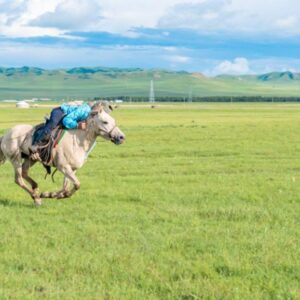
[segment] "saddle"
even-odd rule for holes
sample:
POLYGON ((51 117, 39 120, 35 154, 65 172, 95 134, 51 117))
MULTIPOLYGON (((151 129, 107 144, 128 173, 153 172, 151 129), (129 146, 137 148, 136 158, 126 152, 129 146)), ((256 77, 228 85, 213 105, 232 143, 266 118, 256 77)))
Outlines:
MULTIPOLYGON (((37 145, 37 149, 38 159, 42 162, 44 166, 50 166, 52 163, 53 158, 52 155, 52 151, 57 145, 62 137, 64 133, 64 129, 62 126, 58 126, 52 130, 49 136, 45 138, 37 145)), ((44 124, 40 124, 35 127, 35 128, 34 132, 38 131, 44 124)))

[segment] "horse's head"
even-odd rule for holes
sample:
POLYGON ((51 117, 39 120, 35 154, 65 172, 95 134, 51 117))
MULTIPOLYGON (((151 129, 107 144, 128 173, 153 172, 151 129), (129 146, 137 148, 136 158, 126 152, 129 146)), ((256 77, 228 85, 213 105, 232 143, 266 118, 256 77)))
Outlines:
POLYGON ((125 134, 118 128, 114 119, 110 114, 113 109, 107 102, 98 102, 92 106, 91 117, 92 122, 96 135, 100 136, 107 140, 111 140, 116 145, 122 144, 125 140, 125 134))

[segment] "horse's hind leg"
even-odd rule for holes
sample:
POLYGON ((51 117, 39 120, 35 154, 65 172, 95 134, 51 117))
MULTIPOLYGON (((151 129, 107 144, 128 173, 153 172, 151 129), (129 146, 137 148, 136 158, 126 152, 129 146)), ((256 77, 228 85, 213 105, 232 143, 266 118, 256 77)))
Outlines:
POLYGON ((15 183, 18 185, 27 192, 28 192, 34 201, 35 204, 37 205, 41 205, 42 203, 40 197, 33 192, 30 188, 28 188, 23 179, 22 174, 22 164, 17 162, 15 162, 13 163, 15 170, 15 183))
POLYGON ((33 193, 37 196, 38 196, 39 192, 38 190, 38 186, 37 182, 34 181, 29 175, 29 170, 36 162, 29 159, 26 159, 23 164, 22 167, 22 177, 31 185, 33 193))

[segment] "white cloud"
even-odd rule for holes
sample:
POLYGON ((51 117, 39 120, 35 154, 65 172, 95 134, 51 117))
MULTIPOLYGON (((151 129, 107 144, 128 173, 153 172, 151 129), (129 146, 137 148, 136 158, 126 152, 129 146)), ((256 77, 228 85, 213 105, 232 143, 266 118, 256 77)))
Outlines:
POLYGON ((190 3, 188 2, 176 4, 159 20, 158 25, 163 28, 188 28, 196 30, 202 33, 218 33, 241 34, 245 33, 254 34, 263 34, 267 33, 271 35, 300 34, 300 0, 267 0, 263 1, 259 0, 253 0, 249 1, 241 0, 207 0, 202 3, 190 3))
POLYGON ((0 5, 1 9, 0 12, 1 20, 0 22, 4 25, 8 25, 21 15, 26 5, 24 0, 17 0, 8 2, 4 0, 0 0, 0 5))
POLYGON ((256 74, 263 74, 273 72, 283 72, 287 71, 296 72, 300 72, 300 59, 286 58, 267 58, 253 59, 249 60, 245 58, 240 57, 235 59, 232 61, 228 60, 215 62, 212 61, 208 63, 211 65, 213 64, 217 65, 213 68, 207 69, 204 73, 209 76, 213 76, 223 74, 237 75, 256 74))
POLYGON ((106 31, 113 33, 119 33, 123 34, 130 29, 142 27, 145 28, 156 28, 159 19, 163 17, 171 7, 179 3, 188 1, 190 3, 201 3, 206 0, 159 0, 161 1, 145 0, 142 1, 138 0, 101 0, 101 6, 103 9, 103 18, 99 24, 100 27, 106 31))
POLYGON ((166 60, 171 62, 174 63, 186 63, 190 61, 191 59, 191 57, 179 55, 170 55, 172 56, 168 56, 167 55, 166 60))
POLYGON ((248 33, 253 34, 288 35, 300 35, 300 0, 247 0, 162 0, 158 1, 148 0, 54 0, 49 1, 41 0, 0 0, 0 34, 9 37, 44 36, 42 35, 61 36, 71 31, 104 31, 112 33, 117 33, 133 37, 137 37, 136 28, 164 28, 166 35, 169 28, 189 28, 206 34, 218 33, 241 34, 248 33))
POLYGON ((276 23, 277 26, 282 29, 292 29, 297 26, 298 20, 295 16, 290 16, 285 18, 277 20, 276 23))
POLYGON ((13 0, 9 1, 5 0, 0 0, 0 35, 13 38, 18 37, 25 37, 46 36, 44 35, 53 36, 61 36, 64 32, 57 29, 50 29, 46 28, 34 27, 29 25, 30 21, 36 18, 45 12, 49 11, 53 11, 59 0, 44 1, 38 0, 13 0))
MULTIPOLYGON (((10 37, 46 35, 56 36, 61 35, 68 31, 76 30, 85 31, 103 31, 122 34, 134 37, 133 29, 138 27, 151 28, 155 28, 159 19, 163 17, 172 6, 187 0, 162 0, 153 2, 153 0, 126 0, 50 0, 52 1, 36 0, 0 0, 0 34, 10 37), (6 23, 7 18, 13 20, 9 27, 6 23), (14 11, 14 7, 19 7, 19 11, 17 15, 14 11), (22 9, 20 9, 20 3, 24 3, 22 9)), ((206 0, 188 0, 189 3, 200 3, 206 0)))
POLYGON ((246 74, 251 73, 248 60, 246 58, 238 57, 240 58, 236 58, 232 61, 226 60, 218 64, 214 69, 212 73, 215 74, 230 74, 234 75, 241 74, 246 74))
POLYGON ((85 30, 91 28, 92 30, 94 24, 99 22, 101 13, 99 4, 94 0, 84 1, 86 0, 64 0, 58 4, 53 12, 47 12, 43 14, 36 19, 31 22, 30 24, 37 27, 42 27, 55 28, 65 30, 85 30))

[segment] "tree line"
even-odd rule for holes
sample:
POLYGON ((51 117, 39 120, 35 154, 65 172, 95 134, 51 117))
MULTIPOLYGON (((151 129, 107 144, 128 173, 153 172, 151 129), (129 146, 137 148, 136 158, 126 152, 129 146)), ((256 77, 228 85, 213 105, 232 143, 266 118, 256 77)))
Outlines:
MULTIPOLYGON (((206 97, 202 96, 195 96, 191 98, 186 97, 174 96, 159 96, 155 97, 155 102, 219 102, 224 103, 229 102, 300 102, 300 97, 289 97, 277 96, 275 97, 269 96, 213 96, 206 97)), ((125 96, 120 96, 116 97, 95 97, 94 100, 104 100, 113 101, 117 99, 121 100, 125 102, 149 102, 149 97, 143 96, 135 96, 131 97, 125 96)))

